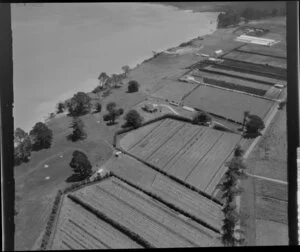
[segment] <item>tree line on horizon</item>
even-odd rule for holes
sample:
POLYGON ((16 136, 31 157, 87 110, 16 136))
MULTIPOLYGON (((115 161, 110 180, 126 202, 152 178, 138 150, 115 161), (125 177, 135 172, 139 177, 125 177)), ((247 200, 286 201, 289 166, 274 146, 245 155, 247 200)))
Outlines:
POLYGON ((279 7, 271 9, 272 8, 268 9, 262 8, 264 9, 254 8, 248 7, 244 9, 239 11, 232 9, 230 9, 224 12, 222 12, 218 15, 217 22, 217 27, 220 28, 225 28, 232 25, 236 25, 239 24, 242 19, 244 19, 245 23, 252 20, 257 20, 269 17, 281 16, 285 16, 286 14, 286 9, 284 5, 283 7, 279 7))

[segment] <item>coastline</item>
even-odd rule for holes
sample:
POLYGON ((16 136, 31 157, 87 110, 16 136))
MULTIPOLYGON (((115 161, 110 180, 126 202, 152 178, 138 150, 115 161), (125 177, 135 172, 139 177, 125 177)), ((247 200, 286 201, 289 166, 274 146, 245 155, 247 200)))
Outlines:
MULTIPOLYGON (((84 93, 90 94, 92 90, 91 88, 89 91, 80 89, 80 91, 77 87, 77 90, 69 90, 66 92, 61 93, 58 97, 56 96, 55 100, 47 101, 49 102, 44 102, 38 105, 38 110, 44 111, 37 114, 34 119, 30 120, 27 124, 32 126, 24 127, 20 126, 15 123, 15 128, 22 127, 26 131, 30 131, 34 124, 40 121, 45 122, 45 123, 49 122, 49 115, 52 113, 56 114, 55 110, 55 106, 58 102, 66 100, 71 98, 76 92, 81 91, 86 92, 84 93)), ((165 49, 158 51, 156 55, 148 55, 140 58, 136 63, 132 64, 131 70, 135 69, 145 62, 148 62, 157 57, 163 52, 171 49, 175 49, 179 48, 181 43, 187 43, 196 39, 199 37, 204 37, 216 31, 216 26, 214 29, 210 29, 208 33, 203 34, 199 34, 187 40, 183 40, 175 46, 171 45, 165 49)), ((165 5, 169 8, 172 8, 181 11, 187 11, 182 9, 175 6, 165 5)), ((95 76, 94 87, 94 89, 97 85, 97 79, 95 76)), ((150 3, 157 5, 163 5, 165 4, 159 3, 150 3)), ((187 12, 194 12, 192 9, 187 12)), ((89 78, 90 83, 93 82, 89 78)), ((82 85, 86 87, 90 85, 88 85, 82 85)), ((211 18, 207 19, 211 21, 211 18)), ((114 74, 118 74, 115 71, 114 74)), ((217 18, 217 13, 216 16, 217 18)))

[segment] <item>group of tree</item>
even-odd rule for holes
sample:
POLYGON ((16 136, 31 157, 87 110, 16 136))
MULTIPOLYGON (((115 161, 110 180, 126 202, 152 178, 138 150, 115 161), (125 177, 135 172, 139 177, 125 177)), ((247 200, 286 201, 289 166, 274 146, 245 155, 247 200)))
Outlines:
POLYGON ((70 160, 69 166, 72 168, 75 175, 83 179, 87 178, 87 177, 91 176, 92 172, 92 166, 85 153, 76 150, 76 151, 73 152, 71 162, 70 160))
POLYGON ((116 103, 114 102, 109 102, 106 107, 106 110, 109 112, 103 116, 104 121, 109 121, 109 124, 114 124, 116 119, 121 116, 124 112, 125 111, 121 108, 117 108, 116 103))
POLYGON ((137 81, 133 80, 132 80, 128 82, 128 93, 138 92, 139 88, 139 83, 137 81))
POLYGON ((84 140, 87 136, 86 132, 84 130, 85 125, 81 119, 77 117, 73 117, 73 120, 71 125, 70 128, 72 128, 72 132, 68 137, 68 139, 72 140, 74 142, 80 140, 84 140))
POLYGON ((269 17, 281 16, 285 16, 286 14, 286 9, 283 5, 282 7, 270 8, 269 9, 263 8, 256 8, 248 7, 244 9, 239 11, 231 9, 220 13, 217 20, 218 24, 217 27, 219 28, 223 28, 227 27, 231 25, 237 25, 241 20, 243 17, 246 23, 250 20, 256 20, 269 17))
POLYGON ((74 117, 84 115, 90 112, 92 107, 91 100, 90 96, 83 92, 77 92, 71 99, 68 103, 68 109, 69 115, 73 116, 74 117))
POLYGON ((265 127, 264 121, 259 116, 252 114, 249 113, 249 111, 245 111, 244 114, 243 126, 242 130, 244 131, 244 135, 245 137, 254 138, 262 134, 259 132, 262 131, 265 127))
POLYGON ((29 133, 29 134, 20 128, 16 128, 14 135, 14 146, 15 144, 14 153, 14 157, 15 165, 19 165, 23 162, 28 162, 30 158, 32 151, 38 151, 42 149, 47 149, 51 147, 53 136, 52 130, 48 128, 46 124, 41 122, 37 122, 29 133))
POLYGON ((247 177, 245 170, 247 169, 243 161, 243 151, 240 146, 237 146, 234 152, 233 158, 226 164, 227 168, 228 168, 222 181, 217 187, 221 190, 222 194, 222 199, 225 201, 222 210, 224 216, 222 228, 222 243, 226 246, 234 246, 241 245, 244 241, 244 239, 235 235, 241 230, 237 230, 237 224, 240 218, 240 215, 237 210, 236 201, 236 196, 242 193, 242 189, 239 184, 239 179, 246 179, 247 177))

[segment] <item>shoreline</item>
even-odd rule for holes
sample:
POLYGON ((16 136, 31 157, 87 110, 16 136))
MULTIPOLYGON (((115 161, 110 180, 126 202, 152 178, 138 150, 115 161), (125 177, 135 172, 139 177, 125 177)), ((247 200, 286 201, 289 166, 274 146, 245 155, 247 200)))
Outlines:
MULTIPOLYGON (((63 102, 67 100, 72 98, 73 95, 77 92, 85 92, 86 94, 90 94, 92 93, 92 89, 89 91, 82 91, 82 89, 74 91, 72 91, 71 97, 67 94, 65 99, 61 99, 53 101, 49 101, 48 104, 54 105, 52 109, 48 109, 50 110, 45 114, 37 115, 35 119, 31 120, 34 121, 32 125, 28 127, 28 128, 23 126, 22 129, 29 132, 32 128, 37 122, 42 122, 46 124, 53 119, 57 117, 55 106, 60 102, 63 102), (49 117, 51 113, 52 113, 56 114, 54 118, 49 118, 49 117)), ((188 43, 200 37, 205 37, 213 33, 217 30, 216 26, 214 29, 208 29, 208 33, 203 34, 199 34, 192 38, 184 41, 182 41, 178 44, 174 46, 167 47, 167 48, 161 51, 157 51, 156 53, 151 56, 147 57, 147 56, 141 58, 137 63, 133 63, 131 69, 132 70, 136 69, 138 67, 144 63, 148 62, 155 58, 160 56, 160 55, 166 51, 182 48, 184 48, 187 46, 179 46, 183 43, 188 43)), ((179 11, 187 11, 185 10, 171 5, 160 3, 152 3, 148 2, 148 4, 159 5, 163 5, 167 7, 175 9, 179 11)), ((119 74, 123 72, 121 71, 112 73, 107 73, 111 76, 113 74, 119 74)), ((212 21, 210 17, 209 20, 214 22, 212 23, 216 22, 217 18, 217 13, 216 16, 212 21)), ((198 12, 193 10, 189 10, 189 12, 193 13, 198 12)), ((14 124, 15 129, 22 126, 20 126, 14 124)), ((95 83, 98 83, 98 81, 96 77, 95 78, 95 83)), ((201 11, 204 13, 210 13, 212 12, 201 11)), ((71 93, 71 91, 69 91, 65 93, 71 93)), ((96 85, 96 86, 92 88, 97 88, 97 84, 96 85)), ((154 52, 154 50, 151 51, 154 52)))

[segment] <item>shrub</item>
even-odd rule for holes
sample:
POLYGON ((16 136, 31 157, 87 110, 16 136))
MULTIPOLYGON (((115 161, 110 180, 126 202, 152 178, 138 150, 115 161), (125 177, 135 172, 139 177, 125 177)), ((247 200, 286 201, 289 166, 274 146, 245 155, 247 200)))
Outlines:
POLYGON ((72 97, 68 107, 69 113, 72 116, 80 116, 90 112, 91 108, 91 99, 86 93, 82 92, 78 92, 72 97))
POLYGON ((70 137, 72 141, 76 141, 85 139, 87 136, 86 132, 84 130, 85 125, 84 124, 82 120, 76 117, 74 117, 73 120, 71 127, 73 130, 73 131, 70 137))
POLYGON ((265 125, 263 121, 259 116, 255 115, 248 115, 247 120, 245 125, 246 129, 246 133, 254 134, 259 132, 265 128, 265 125))
POLYGON ((57 114, 63 113, 65 109, 65 104, 61 102, 60 101, 57 105, 57 112, 56 110, 57 114))
POLYGON ((199 111, 201 112, 197 112, 195 116, 193 118, 193 123, 196 124, 206 124, 211 122, 212 121, 212 117, 207 113, 203 111, 199 111))
POLYGON ((95 106, 95 111, 98 113, 100 113, 102 109, 102 106, 100 102, 97 102, 95 106))
POLYGON ((33 128, 30 132, 30 136, 33 140, 33 142, 32 149, 36 151, 40 150, 44 148, 50 148, 52 141, 53 137, 53 133, 52 130, 47 127, 46 124, 42 123, 43 122, 39 122, 35 124, 33 128))
POLYGON ((137 81, 133 80, 131 80, 130 82, 129 80, 128 87, 128 91, 129 93, 136 92, 139 90, 139 83, 137 81))
POLYGON ((87 157, 83 152, 79 151, 74 151, 72 155, 72 159, 69 165, 70 165, 71 168, 73 168, 74 173, 80 176, 81 177, 86 178, 92 174, 92 166, 87 157))

